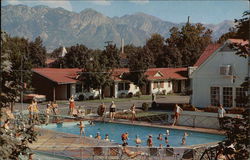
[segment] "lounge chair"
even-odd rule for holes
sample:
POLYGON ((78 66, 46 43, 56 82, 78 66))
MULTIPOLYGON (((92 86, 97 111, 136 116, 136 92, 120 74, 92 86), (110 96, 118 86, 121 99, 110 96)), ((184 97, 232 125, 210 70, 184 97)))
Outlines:
POLYGON ((191 149, 186 149, 184 152, 182 159, 185 160, 193 160, 193 150, 191 149))
POLYGON ((102 160, 105 159, 105 153, 103 152, 103 148, 101 147, 94 147, 93 150, 93 160, 95 160, 95 158, 102 160))

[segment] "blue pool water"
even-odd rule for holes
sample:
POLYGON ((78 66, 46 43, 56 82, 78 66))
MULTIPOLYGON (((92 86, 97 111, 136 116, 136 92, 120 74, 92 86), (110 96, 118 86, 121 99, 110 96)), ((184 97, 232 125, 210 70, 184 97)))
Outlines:
MULTIPOLYGON (((116 143, 122 144, 121 135, 122 133, 127 132, 129 133, 129 137, 128 144, 132 146, 136 145, 134 141, 137 134, 142 141, 141 145, 146 146, 146 142, 149 134, 153 136, 153 142, 154 146, 158 146, 161 144, 164 146, 166 146, 164 139, 166 135, 166 128, 151 127, 132 125, 125 124, 96 122, 94 125, 89 125, 89 122, 84 122, 85 128, 86 136, 90 137, 91 136, 95 137, 96 133, 99 132, 103 140, 104 136, 105 138, 105 134, 109 134, 109 138, 116 143), (159 133, 163 133, 163 141, 157 140, 157 139, 159 133)), ((222 135, 203 133, 198 132, 186 131, 189 135, 186 140, 186 145, 204 144, 206 143, 220 141, 224 139, 224 136, 222 135)), ((42 128, 54 130, 60 132, 69 133, 79 135, 79 131, 78 122, 71 122, 69 123, 63 123, 62 125, 52 124, 47 125, 42 127, 42 128)), ((169 129, 170 133, 168 137, 169 143, 168 143, 171 147, 175 147, 182 146, 181 143, 182 138, 185 131, 181 130, 169 129)))

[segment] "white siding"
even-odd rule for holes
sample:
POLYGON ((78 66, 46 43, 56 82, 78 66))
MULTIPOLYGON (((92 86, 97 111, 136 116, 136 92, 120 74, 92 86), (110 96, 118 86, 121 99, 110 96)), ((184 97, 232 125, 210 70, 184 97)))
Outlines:
POLYGON ((150 84, 151 88, 151 93, 160 94, 162 94, 165 89, 165 94, 173 92, 172 91, 172 81, 164 80, 156 80, 158 81, 153 81, 149 82, 152 84, 150 84), (154 82, 161 82, 159 81, 164 81, 164 87, 163 88, 159 87, 158 89, 158 87, 154 88, 154 82))
POLYGON ((247 58, 240 57, 234 54, 236 53, 232 51, 220 51, 214 53, 196 70, 194 72, 191 76, 192 84, 192 89, 193 93, 192 98, 192 105, 196 106, 197 107, 205 107, 210 106, 210 87, 220 87, 220 103, 223 104, 222 93, 223 86, 224 87, 233 87, 233 102, 235 98, 235 87, 239 87, 244 81, 244 80, 247 75, 248 64, 247 63, 247 58), (232 65, 233 69, 233 76, 235 76, 235 81, 233 82, 232 78, 233 77, 220 75, 220 66, 223 65, 228 65, 226 64, 232 65))

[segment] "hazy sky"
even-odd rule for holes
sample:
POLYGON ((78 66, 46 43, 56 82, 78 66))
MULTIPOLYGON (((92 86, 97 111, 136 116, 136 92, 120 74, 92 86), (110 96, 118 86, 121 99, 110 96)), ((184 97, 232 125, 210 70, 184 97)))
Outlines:
POLYGON ((138 12, 143 12, 157 17, 161 19, 166 21, 177 22, 187 22, 187 16, 191 16, 190 17, 191 22, 195 23, 199 22, 204 23, 213 23, 213 24, 221 22, 224 20, 232 20, 236 19, 241 18, 243 12, 249 9, 249 2, 246 0, 232 0, 234 1, 226 0, 209 0, 211 1, 206 0, 194 1, 196 0, 187 1, 172 1, 164 0, 160 1, 154 0, 140 0, 134 1, 126 0, 112 0, 114 1, 106 0, 99 1, 95 0, 90 1, 84 0, 47 0, 43 1, 21 0, 3 0, 2 5, 13 4, 22 4, 30 6, 41 5, 46 5, 53 8, 57 7, 61 7, 71 11, 78 12, 82 11, 86 8, 91 8, 97 11, 102 13, 107 16, 112 17, 117 16, 119 17, 128 14, 132 14, 138 12))

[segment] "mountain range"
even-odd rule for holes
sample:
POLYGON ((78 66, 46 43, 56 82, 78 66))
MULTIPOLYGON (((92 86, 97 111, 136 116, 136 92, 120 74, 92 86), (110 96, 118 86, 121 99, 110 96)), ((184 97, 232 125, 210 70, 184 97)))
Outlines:
MULTIPOLYGON (((154 33, 158 33, 165 37, 165 38, 169 36, 169 30, 173 27, 181 28, 186 23, 174 23, 162 20, 158 18, 141 12, 130 15, 125 15, 121 17, 108 17, 92 9, 86 9, 78 13, 69 11, 62 8, 51 8, 41 5, 33 7, 29 7, 24 5, 7 5, 1 7, 1 28, 12 36, 21 36, 32 40, 38 36, 42 37, 45 47, 50 51, 60 46, 70 46, 78 43, 83 44, 89 48, 96 48, 103 49, 106 41, 112 41, 120 46, 122 37, 124 40, 125 44, 133 44, 136 46, 144 45, 147 39, 154 33)), ((216 40, 223 34, 229 31, 229 28, 234 27, 234 21, 226 20, 218 24, 205 24, 203 25, 213 31, 213 39, 216 40)))

